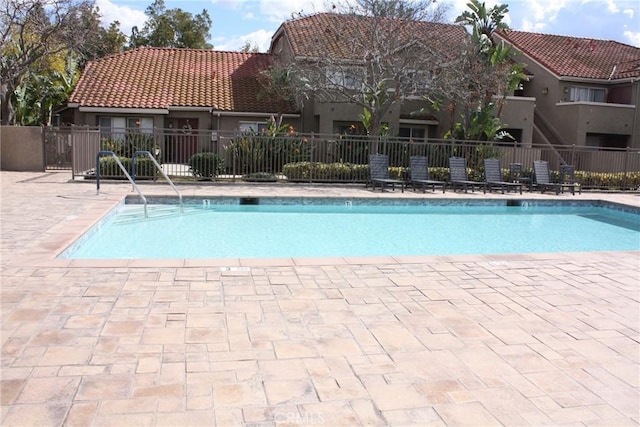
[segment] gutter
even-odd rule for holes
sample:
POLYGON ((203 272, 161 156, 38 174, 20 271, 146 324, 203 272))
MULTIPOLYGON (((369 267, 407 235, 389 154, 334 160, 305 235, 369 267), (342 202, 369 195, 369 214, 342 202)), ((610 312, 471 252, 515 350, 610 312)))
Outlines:
MULTIPOLYGON (((230 116, 253 117, 267 117, 274 116, 274 117, 278 115, 278 113, 274 112, 259 113, 255 112, 241 112, 227 111, 213 110, 211 114, 216 114, 222 116, 230 116)), ((289 114, 281 114, 280 116, 287 118, 299 118, 301 115, 298 113, 291 113, 289 114)))
POLYGON ((113 113, 136 114, 163 114, 165 115, 169 113, 169 109, 160 109, 138 108, 128 108, 106 107, 86 107, 80 106, 79 109, 80 112, 91 113, 113 113))
MULTIPOLYGON (((277 116, 277 112, 267 112, 263 113, 253 112, 245 112, 223 111, 213 109, 210 107, 170 107, 166 109, 124 108, 110 107, 86 107, 80 106, 78 111, 88 113, 110 113, 133 114, 156 115, 167 115, 172 111, 183 111, 204 112, 226 116, 255 117, 262 117, 277 116)), ((288 118, 300 118, 300 113, 293 113, 291 114, 282 114, 281 116, 288 118)))

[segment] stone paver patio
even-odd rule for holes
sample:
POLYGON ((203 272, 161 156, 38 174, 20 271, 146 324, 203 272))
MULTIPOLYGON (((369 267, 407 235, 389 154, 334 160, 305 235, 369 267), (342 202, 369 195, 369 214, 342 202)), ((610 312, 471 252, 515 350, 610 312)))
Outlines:
MULTIPOLYGON (((310 425, 325 426, 380 425, 572 425, 607 426, 639 425, 640 415, 640 252, 617 252, 491 256, 241 260, 61 260, 54 257, 132 189, 127 183, 105 183, 98 195, 92 183, 68 183, 69 173, 1 173, 1 322, 2 354, 0 423, 4 425, 71 426, 105 425, 232 426, 310 425)), ((361 187, 331 186, 181 185, 184 195, 313 195, 367 197, 398 197, 402 194, 372 192, 361 187)), ((639 206, 638 194, 585 194, 573 196, 522 195, 528 197, 607 199, 639 206)), ((167 186, 142 184, 145 194, 172 194, 167 186)), ((407 192, 404 197, 435 198, 443 195, 407 192)), ((465 196, 448 192, 443 197, 490 197, 477 193, 465 196)))

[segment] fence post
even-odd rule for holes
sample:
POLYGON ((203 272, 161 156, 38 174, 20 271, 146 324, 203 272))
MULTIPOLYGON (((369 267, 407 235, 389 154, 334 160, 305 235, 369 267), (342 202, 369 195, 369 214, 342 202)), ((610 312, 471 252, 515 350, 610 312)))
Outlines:
MULTIPOLYGON (((310 147, 312 147, 309 151, 309 156, 307 160, 309 165, 309 175, 311 175, 311 165, 312 165, 315 152, 316 148, 316 144, 311 142, 310 143, 310 147)), ((309 137, 309 141, 313 141, 313 132, 312 132, 309 137)), ((302 169, 302 165, 300 165, 300 169, 302 169)), ((309 176, 309 180, 311 183, 311 179, 309 176)))
MULTIPOLYGON (((76 156, 76 148, 77 148, 75 143, 77 138, 76 137, 75 132, 76 134, 76 129, 75 124, 71 124, 71 127, 69 131, 69 135, 71 151, 71 163, 72 177, 72 181, 75 180, 76 156)), ((98 173, 97 169, 95 173, 98 173)))
POLYGON ((41 130, 41 136, 42 136, 41 140, 42 144, 41 143, 42 155, 42 171, 46 171, 47 165, 46 152, 45 148, 46 138, 46 127, 43 125, 40 126, 41 130))
POLYGON ((239 131, 235 130, 232 137, 232 141, 231 146, 234 148, 231 150, 232 164, 232 182, 234 182, 235 184, 236 178, 236 165, 238 162, 239 151, 237 147, 238 147, 236 143, 238 140, 238 132, 239 131))
POLYGON ((630 153, 630 148, 631 147, 627 146, 625 151, 624 162, 624 183, 623 190, 631 187, 629 180, 629 173, 628 169, 629 169, 628 165, 630 153))

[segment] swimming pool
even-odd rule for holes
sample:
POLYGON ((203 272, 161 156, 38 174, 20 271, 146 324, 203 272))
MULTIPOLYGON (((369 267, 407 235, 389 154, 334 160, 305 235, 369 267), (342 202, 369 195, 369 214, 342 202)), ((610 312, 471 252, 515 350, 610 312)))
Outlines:
POLYGON ((123 203, 59 256, 63 258, 82 259, 162 259, 269 258, 484 254, 635 250, 640 250, 640 213, 634 208, 596 202, 522 201, 518 200, 478 201, 375 199, 343 199, 266 198, 254 199, 230 198, 189 199, 183 210, 161 198, 149 207, 149 218, 144 218, 142 205, 123 203))

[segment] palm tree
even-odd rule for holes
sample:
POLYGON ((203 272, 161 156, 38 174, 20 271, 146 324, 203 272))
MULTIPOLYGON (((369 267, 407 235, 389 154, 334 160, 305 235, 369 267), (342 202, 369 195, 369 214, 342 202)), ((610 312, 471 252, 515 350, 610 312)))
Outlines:
POLYGON ((508 25, 504 21, 505 16, 508 12, 508 5, 494 5, 491 9, 487 10, 485 3, 481 3, 477 0, 471 0, 467 5, 470 10, 464 11, 460 16, 456 18, 456 23, 460 23, 465 26, 472 26, 472 34, 476 34, 480 38, 487 38, 493 45, 493 36, 496 31, 505 31, 509 29, 508 25))
POLYGON ((505 98, 521 80, 526 79, 523 70, 524 66, 514 61, 514 52, 503 41, 497 42, 493 38, 496 32, 507 31, 509 27, 504 20, 508 10, 508 5, 497 5, 487 10, 486 4, 477 0, 470 0, 467 5, 468 9, 456 18, 455 22, 470 28, 470 34, 468 55, 462 55, 466 60, 463 74, 467 79, 464 92, 458 94, 458 99, 453 99, 454 105, 459 102, 465 107, 462 122, 454 125, 451 132, 461 138, 493 139, 502 126, 499 120, 505 98))

